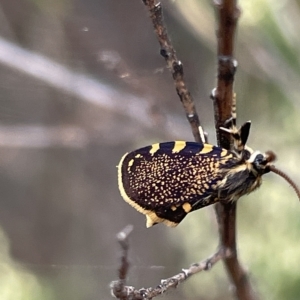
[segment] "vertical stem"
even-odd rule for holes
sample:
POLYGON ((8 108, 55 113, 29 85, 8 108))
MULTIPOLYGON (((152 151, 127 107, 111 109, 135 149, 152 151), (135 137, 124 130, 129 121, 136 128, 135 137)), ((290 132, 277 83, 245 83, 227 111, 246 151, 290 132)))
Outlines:
MULTIPOLYGON (((213 98, 214 102, 215 122, 218 145, 229 150, 231 145, 231 140, 229 135, 219 129, 231 116, 232 102, 234 95, 233 89, 234 77, 237 63, 233 56, 234 54, 234 40, 236 27, 240 12, 236 0, 221 0, 215 2, 219 22, 217 32, 218 50, 218 69, 217 86, 214 92, 213 98)), ((220 248, 229 249, 232 254, 232 256, 223 260, 225 267, 230 278, 235 287, 235 292, 238 299, 243 300, 253 300, 258 299, 252 287, 248 276, 246 272, 239 262, 236 247, 236 214, 237 203, 219 203, 215 206, 219 228, 220 242, 220 248)))
POLYGON ((235 0, 223 0, 225 1, 215 2, 219 19, 219 26, 217 30, 217 44, 218 66, 217 86, 214 97, 215 124, 216 128, 218 144, 224 148, 229 149, 231 143, 229 135, 226 134, 218 129, 225 124, 223 123, 231 117, 232 101, 234 95, 233 90, 234 77, 237 65, 237 61, 233 59, 234 51, 234 39, 237 22, 240 14, 240 10, 237 7, 235 0))

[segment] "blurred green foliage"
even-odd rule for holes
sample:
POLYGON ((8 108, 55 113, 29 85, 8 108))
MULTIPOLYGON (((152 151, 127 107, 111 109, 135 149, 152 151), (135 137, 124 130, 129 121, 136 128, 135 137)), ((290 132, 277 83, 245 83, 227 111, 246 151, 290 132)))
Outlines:
POLYGON ((34 273, 27 269, 23 266, 14 261, 10 256, 9 247, 9 242, 7 237, 1 229, 0 231, 0 262, 1 260, 0 269, 0 299, 11 300, 40 300, 38 299, 48 300, 53 299, 53 295, 51 290, 48 286, 48 284, 44 285, 42 281, 37 278, 34 273))

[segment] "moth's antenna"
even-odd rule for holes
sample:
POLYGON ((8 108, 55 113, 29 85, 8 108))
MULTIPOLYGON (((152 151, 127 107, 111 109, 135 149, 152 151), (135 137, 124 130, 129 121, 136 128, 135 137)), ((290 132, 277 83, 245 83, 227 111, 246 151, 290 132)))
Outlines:
POLYGON ((297 185, 293 182, 291 178, 282 171, 277 169, 274 165, 270 165, 272 166, 269 166, 270 171, 271 171, 284 178, 292 187, 295 191, 298 197, 298 198, 300 202, 300 191, 297 185))

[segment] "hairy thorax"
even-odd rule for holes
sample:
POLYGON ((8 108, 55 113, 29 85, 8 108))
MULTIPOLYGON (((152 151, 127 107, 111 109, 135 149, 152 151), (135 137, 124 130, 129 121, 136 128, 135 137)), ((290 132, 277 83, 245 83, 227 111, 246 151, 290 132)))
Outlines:
POLYGON ((260 186, 262 182, 262 174, 253 168, 253 165, 250 163, 241 163, 238 159, 234 164, 235 165, 226 166, 220 170, 220 172, 222 179, 218 182, 217 189, 217 196, 220 201, 234 201, 246 194, 249 194, 260 186))

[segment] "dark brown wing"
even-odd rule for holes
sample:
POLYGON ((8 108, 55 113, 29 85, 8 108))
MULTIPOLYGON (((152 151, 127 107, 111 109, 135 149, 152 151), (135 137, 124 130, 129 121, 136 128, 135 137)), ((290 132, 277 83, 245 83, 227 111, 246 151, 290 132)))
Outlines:
POLYGON ((176 141, 172 142, 154 144, 150 146, 139 149, 124 155, 119 164, 118 169, 118 177, 119 187, 122 197, 131 205, 140 212, 146 215, 147 219, 147 228, 157 223, 163 222, 170 226, 176 226, 189 212, 214 203, 210 197, 215 190, 217 181, 221 180, 219 172, 219 168, 223 161, 231 158, 232 154, 227 150, 207 144, 202 144, 191 142, 176 141))

